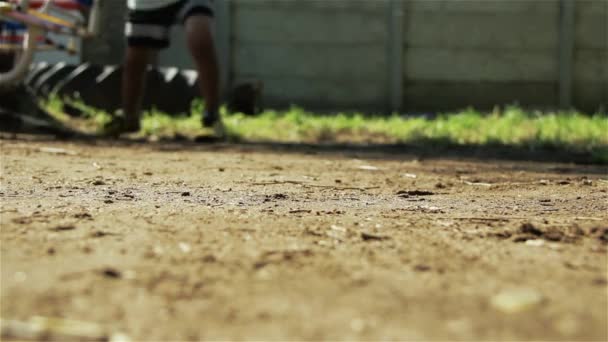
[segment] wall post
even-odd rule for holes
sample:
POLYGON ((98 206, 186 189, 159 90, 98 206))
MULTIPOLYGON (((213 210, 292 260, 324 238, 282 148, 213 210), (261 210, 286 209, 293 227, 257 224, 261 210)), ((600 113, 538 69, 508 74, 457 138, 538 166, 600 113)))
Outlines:
POLYGON ((388 108, 393 113, 398 112, 402 110, 403 94, 403 84, 404 80, 403 69, 403 0, 389 0, 388 5, 388 31, 389 33, 387 54, 388 68, 388 86, 389 92, 388 101, 389 99, 388 108))
POLYGON ((575 4, 574 0, 560 0, 559 4, 560 8, 559 33, 559 107, 562 109, 570 109, 572 106, 573 80, 574 44, 575 16, 575 4))

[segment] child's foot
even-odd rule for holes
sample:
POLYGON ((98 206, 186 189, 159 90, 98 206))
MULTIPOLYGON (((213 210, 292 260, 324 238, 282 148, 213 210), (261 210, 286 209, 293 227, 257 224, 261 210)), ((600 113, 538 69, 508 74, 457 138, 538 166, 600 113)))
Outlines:
POLYGON ((219 115, 217 112, 213 113, 213 112, 204 111, 203 113, 202 122, 203 127, 209 128, 213 128, 216 123, 220 120, 219 115))
POLYGON ((120 113, 113 117, 111 121, 105 124, 103 128, 103 133, 104 135, 116 137, 122 134, 138 132, 141 129, 139 119, 129 119, 120 113))
POLYGON ((225 135, 225 128, 218 113, 210 113, 205 111, 203 114, 202 123, 203 127, 211 128, 215 137, 219 138, 223 138, 225 135))

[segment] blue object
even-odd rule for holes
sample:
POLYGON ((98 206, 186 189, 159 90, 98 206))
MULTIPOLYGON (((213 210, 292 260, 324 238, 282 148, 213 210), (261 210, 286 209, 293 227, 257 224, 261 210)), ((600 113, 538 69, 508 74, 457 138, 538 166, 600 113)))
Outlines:
POLYGON ((26 29, 26 25, 22 23, 18 22, 6 21, 0 21, 0 30, 17 31, 26 29))
POLYGON ((14 22, 4 21, 0 23, 2 25, 2 29, 9 30, 22 30, 26 29, 26 25, 22 23, 16 22, 14 22))

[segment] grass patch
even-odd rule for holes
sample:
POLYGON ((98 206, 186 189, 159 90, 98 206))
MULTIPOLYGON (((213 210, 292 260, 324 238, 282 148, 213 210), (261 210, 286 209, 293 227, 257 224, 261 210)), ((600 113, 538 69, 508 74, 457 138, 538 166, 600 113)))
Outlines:
MULTIPOLYGON (((270 110, 256 116, 248 116, 241 114, 228 114, 224 108, 221 113, 230 139, 237 141, 265 141, 301 143, 400 143, 413 145, 446 147, 453 146, 505 146, 533 150, 558 150, 565 152, 590 154, 596 162, 608 163, 608 115, 599 113, 590 116, 576 112, 554 112, 546 113, 526 111, 515 106, 485 114, 471 109, 458 112, 441 114, 433 118, 411 117, 396 114, 389 116, 371 116, 360 113, 342 113, 327 115, 312 113, 296 106, 284 111, 270 110)), ((143 114, 141 135, 149 137, 169 138, 179 136, 191 138, 208 133, 200 126, 202 102, 194 102, 190 115, 172 116, 156 111, 148 111, 143 114)), ((79 126, 91 132, 99 131, 102 125, 110 119, 110 115, 77 103, 70 103, 83 111, 84 115, 79 126)), ((56 98, 52 98, 45 104, 48 109, 65 121, 67 117, 62 114, 63 102, 56 98)))

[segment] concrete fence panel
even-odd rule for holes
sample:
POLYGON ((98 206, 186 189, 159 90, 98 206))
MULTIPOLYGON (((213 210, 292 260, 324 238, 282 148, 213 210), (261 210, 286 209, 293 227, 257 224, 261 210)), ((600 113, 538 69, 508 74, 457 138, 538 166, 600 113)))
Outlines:
POLYGON ((387 23, 387 1, 282 1, 256 0, 256 1, 235 1, 232 34, 233 57, 232 62, 232 74, 234 83, 251 80, 260 80, 264 82, 265 104, 283 107, 292 104, 303 105, 310 108, 340 108, 377 110, 386 108, 387 96, 387 46, 388 42, 387 23))
POLYGON ((575 33, 573 65, 573 103, 575 107, 584 109, 591 112, 599 106, 608 109, 608 1, 581 0, 576 2, 575 15, 575 33))
POLYGON ((497 105, 516 103, 528 106, 546 107, 556 103, 559 62, 557 55, 559 43, 559 1, 524 1, 494 0, 490 1, 406 1, 404 9, 404 109, 417 111, 458 109, 469 106, 487 109, 497 105))

